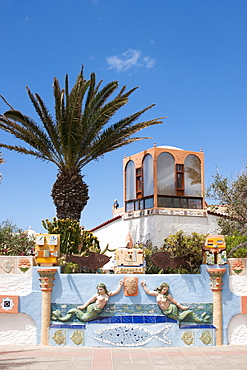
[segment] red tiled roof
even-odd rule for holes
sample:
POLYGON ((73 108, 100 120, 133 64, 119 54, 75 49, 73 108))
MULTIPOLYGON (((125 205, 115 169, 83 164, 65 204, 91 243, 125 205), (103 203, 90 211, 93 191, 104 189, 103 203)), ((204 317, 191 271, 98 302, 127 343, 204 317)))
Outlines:
POLYGON ((95 227, 90 230, 92 232, 97 230, 104 226, 113 222, 120 218, 122 218, 122 215, 119 215, 115 217, 95 227))

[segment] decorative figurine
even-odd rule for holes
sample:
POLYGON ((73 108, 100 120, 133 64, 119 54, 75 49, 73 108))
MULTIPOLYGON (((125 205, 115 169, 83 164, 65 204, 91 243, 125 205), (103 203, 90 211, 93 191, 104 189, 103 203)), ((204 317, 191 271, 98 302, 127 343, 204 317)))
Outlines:
POLYGON ((57 261, 60 255, 60 235, 56 234, 38 234, 36 235, 35 244, 36 244, 35 249, 35 256, 37 264, 41 266, 51 266, 56 265, 59 263, 57 261))
POLYGON ((63 318, 60 311, 58 310, 52 312, 52 320, 65 321, 69 321, 74 314, 80 321, 90 321, 96 319, 106 305, 108 301, 109 297, 116 295, 120 292, 123 285, 123 280, 120 280, 118 287, 115 291, 108 291, 105 284, 101 283, 97 285, 97 293, 83 305, 77 307, 69 310, 67 314, 63 318))
POLYGON ((154 290, 149 290, 146 285, 145 281, 142 281, 141 284, 145 292, 149 295, 156 297, 156 301, 158 305, 164 314, 168 317, 174 320, 183 321, 190 318, 195 322, 207 322, 210 320, 210 316, 205 312, 199 317, 191 310, 186 306, 184 306, 177 302, 169 292, 169 286, 167 283, 163 283, 158 287, 154 290), (184 312, 179 312, 178 308, 182 310, 184 312))
POLYGON ((120 248, 122 249, 118 249, 115 251, 114 270, 115 274, 122 274, 120 273, 127 274, 144 274, 145 272, 145 267, 144 252, 142 249, 138 249, 120 248))
POLYGON ((138 294, 138 278, 136 277, 125 277, 124 280, 124 295, 127 296, 137 296, 138 294))
POLYGON ((203 248, 203 264, 211 265, 218 264, 226 264, 226 248, 225 239, 223 235, 210 235, 206 237, 205 245, 203 248))

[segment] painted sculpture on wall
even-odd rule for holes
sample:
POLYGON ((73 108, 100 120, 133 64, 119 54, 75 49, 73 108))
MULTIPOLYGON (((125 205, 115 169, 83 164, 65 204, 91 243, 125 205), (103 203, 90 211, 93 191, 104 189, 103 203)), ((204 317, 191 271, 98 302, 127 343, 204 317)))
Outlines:
POLYGON ((150 258, 153 263, 159 267, 165 270, 166 270, 170 267, 176 269, 180 267, 181 266, 188 266, 188 261, 190 260, 191 254, 188 255, 183 257, 171 257, 169 252, 165 251, 161 251, 163 252, 157 252, 151 255, 150 258))
POLYGON ((120 280, 118 287, 115 291, 108 291, 105 284, 101 283, 97 285, 97 293, 84 304, 76 308, 70 309, 66 315, 62 317, 61 311, 57 310, 52 312, 52 320, 62 321, 64 322, 69 321, 72 317, 74 315, 81 321, 85 322, 90 321, 96 319, 103 309, 107 303, 110 297, 116 295, 120 292, 123 285, 123 280, 120 280))
POLYGON ((110 261, 111 257, 109 257, 105 255, 93 252, 88 252, 89 256, 88 257, 82 256, 78 256, 70 254, 66 254, 66 261, 77 263, 81 268, 85 267, 89 267, 92 270, 100 268, 110 261))
POLYGON ((149 290, 144 280, 141 284, 145 292, 149 295, 156 297, 156 301, 158 305, 164 314, 168 317, 175 320, 182 321, 189 319, 195 322, 207 322, 210 320, 210 316, 205 312, 199 317, 191 310, 189 308, 191 307, 184 306, 177 302, 169 292, 169 286, 167 283, 163 283, 158 287, 154 290, 149 290), (179 312, 179 308, 183 312, 179 312))

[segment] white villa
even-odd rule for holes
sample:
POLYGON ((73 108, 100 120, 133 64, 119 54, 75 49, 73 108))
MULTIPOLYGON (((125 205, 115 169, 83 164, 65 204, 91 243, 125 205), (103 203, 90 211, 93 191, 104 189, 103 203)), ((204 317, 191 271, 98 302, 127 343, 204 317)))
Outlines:
POLYGON ((123 159, 124 183, 124 208, 113 209, 113 218, 96 227, 91 230, 98 238, 103 249, 108 243, 112 249, 125 247, 130 235, 134 243, 144 243, 149 239, 154 246, 162 247, 165 237, 182 229, 187 234, 194 232, 205 234, 219 234, 217 219, 220 215, 208 210, 204 197, 204 153, 188 151, 170 146, 155 147, 123 159))

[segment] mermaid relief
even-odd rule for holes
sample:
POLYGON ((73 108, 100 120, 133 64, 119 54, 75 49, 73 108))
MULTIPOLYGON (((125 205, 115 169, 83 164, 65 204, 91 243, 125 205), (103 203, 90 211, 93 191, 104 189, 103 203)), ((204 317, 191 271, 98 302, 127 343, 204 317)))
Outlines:
POLYGON ((167 283, 163 283, 158 287, 154 290, 149 290, 146 285, 145 281, 142 281, 141 284, 145 292, 149 295, 156 297, 156 301, 158 305, 164 314, 168 317, 175 320, 182 321, 186 319, 191 319, 195 322, 206 322, 211 318, 205 311, 199 318, 192 310, 188 309, 191 307, 184 306, 177 302, 169 292, 169 286, 167 283), (183 312, 179 312, 179 308, 183 312))
POLYGON ((60 321, 69 321, 74 314, 79 320, 84 322, 89 321, 96 319, 103 309, 107 303, 110 297, 116 295, 120 292, 123 285, 123 280, 120 280, 118 287, 115 291, 108 291, 105 284, 101 283, 97 285, 97 293, 84 304, 75 308, 70 309, 65 316, 62 317, 61 311, 57 310, 52 312, 52 319, 60 321))

